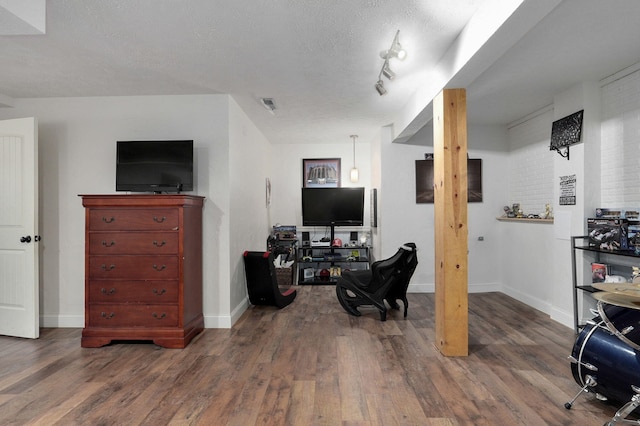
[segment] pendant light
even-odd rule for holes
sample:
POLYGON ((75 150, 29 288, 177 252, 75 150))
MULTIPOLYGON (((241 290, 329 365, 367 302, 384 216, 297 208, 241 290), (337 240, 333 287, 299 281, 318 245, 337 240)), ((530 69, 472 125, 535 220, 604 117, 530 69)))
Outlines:
POLYGON ((350 179, 352 183, 357 183, 359 179, 359 171, 356 167, 355 162, 355 143, 358 136, 356 135, 351 135, 350 137, 352 138, 353 142, 353 167, 350 172, 350 179))

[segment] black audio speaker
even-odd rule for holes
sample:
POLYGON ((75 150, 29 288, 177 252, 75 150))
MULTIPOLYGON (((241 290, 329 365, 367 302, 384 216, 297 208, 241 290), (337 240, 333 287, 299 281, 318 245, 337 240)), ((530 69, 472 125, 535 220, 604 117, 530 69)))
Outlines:
POLYGON ((302 247, 310 247, 310 233, 308 232, 303 231, 302 234, 302 247))
POLYGON ((356 231, 351 231, 350 234, 350 241, 355 242, 359 241, 358 240, 358 232, 356 231))

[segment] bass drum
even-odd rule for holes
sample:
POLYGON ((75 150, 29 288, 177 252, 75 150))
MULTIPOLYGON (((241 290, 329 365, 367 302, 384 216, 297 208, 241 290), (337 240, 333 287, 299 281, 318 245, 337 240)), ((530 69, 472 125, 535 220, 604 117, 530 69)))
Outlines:
POLYGON ((623 403, 629 402, 634 394, 631 385, 640 386, 640 353, 612 334, 600 319, 596 318, 599 323, 595 325, 586 325, 578 337, 573 347, 572 356, 579 362, 570 364, 575 381, 581 386, 585 386, 587 380, 585 376, 592 376, 598 383, 594 386, 585 388, 589 392, 594 392, 616 401, 623 403), (586 368, 590 364, 598 370, 596 371, 586 368))
POLYGON ((597 309, 600 316, 610 331, 625 343, 636 350, 640 350, 640 310, 623 307, 598 301, 597 309))

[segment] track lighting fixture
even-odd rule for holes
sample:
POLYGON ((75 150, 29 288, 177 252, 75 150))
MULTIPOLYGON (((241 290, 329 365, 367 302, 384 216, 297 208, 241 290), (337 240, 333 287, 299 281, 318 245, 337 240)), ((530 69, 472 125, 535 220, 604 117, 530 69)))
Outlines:
POLYGON ((387 91, 384 86, 382 79, 383 74, 388 80, 393 80, 396 76, 395 72, 391 70, 389 62, 391 58, 396 58, 403 61, 406 57, 407 53, 402 47, 398 40, 399 30, 397 30, 392 43, 390 49, 380 52, 380 55, 384 62, 378 76, 378 80, 374 87, 380 96, 386 95, 387 91))

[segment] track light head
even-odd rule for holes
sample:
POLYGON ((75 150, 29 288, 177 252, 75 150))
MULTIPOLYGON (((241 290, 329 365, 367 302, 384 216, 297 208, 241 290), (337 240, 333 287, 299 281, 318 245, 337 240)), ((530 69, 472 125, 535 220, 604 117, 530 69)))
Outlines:
POLYGON ((382 74, 387 78, 390 80, 392 80, 394 79, 396 75, 395 72, 392 71, 389 66, 388 59, 384 64, 382 68, 382 74))
POLYGON ((384 84, 382 80, 378 80, 376 84, 375 83, 375 88, 379 95, 382 96, 386 94, 387 92, 387 91, 384 86, 384 84))
POLYGON ((406 50, 402 49, 400 43, 395 40, 388 54, 402 61, 406 58, 407 54, 406 50))
POLYGON ((386 50, 380 52, 380 58, 387 60, 391 58, 396 58, 402 61, 406 58, 407 54, 406 50, 404 50, 398 40, 399 30, 398 30, 391 45, 390 49, 386 50))

